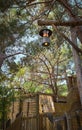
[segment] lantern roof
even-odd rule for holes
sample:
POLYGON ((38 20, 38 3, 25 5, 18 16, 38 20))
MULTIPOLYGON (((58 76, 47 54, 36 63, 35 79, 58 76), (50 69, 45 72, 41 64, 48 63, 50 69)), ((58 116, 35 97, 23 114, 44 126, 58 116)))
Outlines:
POLYGON ((39 35, 43 37, 44 31, 47 32, 49 37, 51 37, 49 36, 53 33, 52 32, 50 29, 44 28, 45 29, 41 29, 39 33, 39 35))

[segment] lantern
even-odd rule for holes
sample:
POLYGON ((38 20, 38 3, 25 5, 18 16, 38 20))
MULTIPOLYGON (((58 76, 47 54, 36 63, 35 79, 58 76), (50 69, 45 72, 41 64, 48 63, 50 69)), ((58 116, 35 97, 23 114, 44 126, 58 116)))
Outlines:
POLYGON ((49 46, 50 45, 50 41, 49 37, 51 36, 52 32, 52 31, 46 28, 47 29, 42 29, 39 33, 40 36, 43 37, 42 44, 42 46, 49 46))

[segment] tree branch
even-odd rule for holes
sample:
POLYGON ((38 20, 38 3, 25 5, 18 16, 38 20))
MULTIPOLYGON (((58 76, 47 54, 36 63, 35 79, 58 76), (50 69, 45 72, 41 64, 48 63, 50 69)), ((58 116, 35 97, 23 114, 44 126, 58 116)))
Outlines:
POLYGON ((66 1, 62 0, 57 0, 62 6, 63 4, 63 6, 67 11, 73 18, 76 18, 76 16, 73 12, 71 7, 70 6, 66 1))
POLYGON ((56 32, 58 32, 65 40, 69 42, 69 43, 77 52, 82 54, 82 50, 79 48, 78 47, 78 46, 73 43, 65 34, 59 31, 55 25, 53 25, 54 28, 56 32))
POLYGON ((19 52, 17 53, 6 56, 8 55, 1 53, 0 56, 0 69, 2 65, 4 60, 8 58, 19 54, 24 54, 21 52, 19 52))
POLYGON ((76 1, 77 0, 74 0, 76 5, 79 9, 82 9, 81 5, 82 7, 82 4, 81 3, 76 1))
POLYGON ((31 6, 39 4, 45 4, 53 1, 51 0, 50 1, 40 2, 36 2, 28 4, 27 2, 27 6, 31 6))

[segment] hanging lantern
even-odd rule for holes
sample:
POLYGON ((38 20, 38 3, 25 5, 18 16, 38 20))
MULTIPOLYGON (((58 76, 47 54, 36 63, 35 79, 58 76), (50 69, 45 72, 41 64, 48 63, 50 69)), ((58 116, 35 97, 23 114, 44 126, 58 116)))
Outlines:
POLYGON ((50 41, 49 37, 51 36, 52 32, 52 31, 46 28, 47 29, 42 29, 39 33, 40 36, 43 37, 42 44, 42 46, 49 46, 50 45, 50 41))

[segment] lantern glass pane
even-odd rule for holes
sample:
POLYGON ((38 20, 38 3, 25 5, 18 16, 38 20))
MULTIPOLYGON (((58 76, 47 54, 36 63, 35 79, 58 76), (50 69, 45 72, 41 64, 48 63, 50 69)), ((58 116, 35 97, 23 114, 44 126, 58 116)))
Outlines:
POLYGON ((49 37, 43 37, 42 44, 44 46, 49 46, 50 45, 50 41, 49 37))

